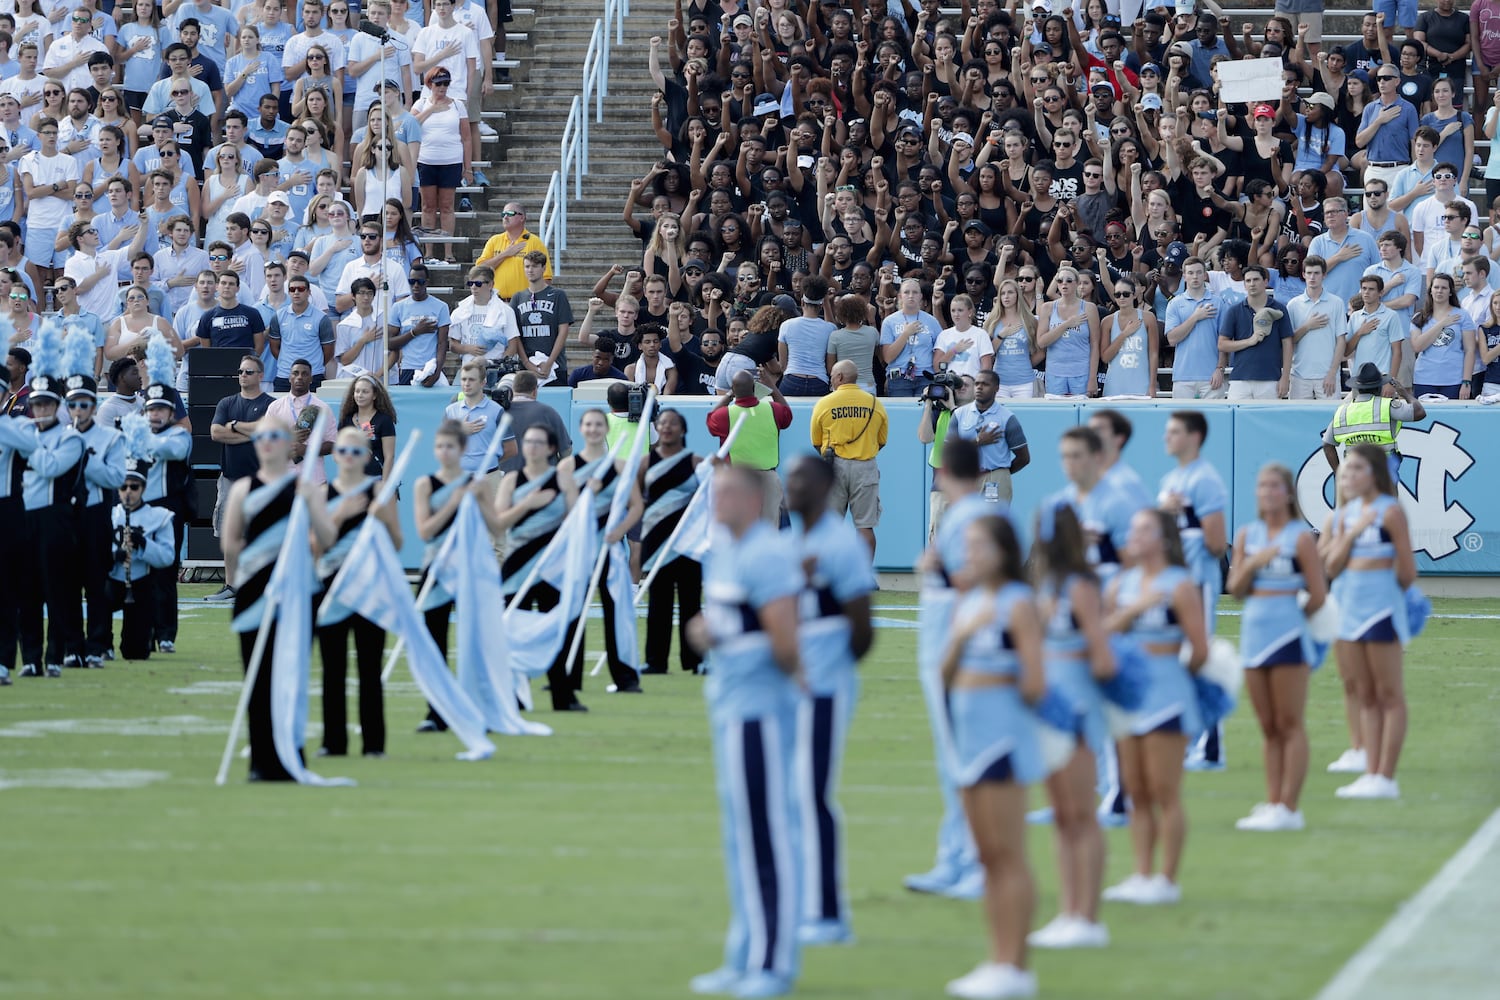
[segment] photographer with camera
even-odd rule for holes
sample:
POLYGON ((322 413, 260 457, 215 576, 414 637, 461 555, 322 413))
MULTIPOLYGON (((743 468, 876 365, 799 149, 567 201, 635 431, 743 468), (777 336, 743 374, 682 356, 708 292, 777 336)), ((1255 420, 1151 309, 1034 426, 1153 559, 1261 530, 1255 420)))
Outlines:
POLYGON ((811 444, 832 465, 833 483, 827 499, 827 510, 840 519, 852 511, 855 526, 873 558, 876 542, 874 529, 878 525, 881 511, 879 491, 880 477, 877 456, 887 441, 889 427, 887 413, 876 396, 857 385, 859 373, 857 365, 851 360, 840 360, 832 368, 832 390, 818 401, 811 416, 811 444))
POLYGON ((973 401, 954 410, 950 429, 957 437, 975 441, 980 447, 982 496, 989 502, 1009 504, 1012 497, 1012 476, 1022 470, 1030 461, 1029 449, 1019 421, 1007 408, 997 401, 999 378, 993 371, 982 371, 975 378, 975 395, 973 401))
MULTIPOLYGON (((958 375, 948 371, 937 374, 921 396, 922 413, 917 430, 918 439, 922 444, 931 446, 927 464, 936 472, 942 468, 943 448, 955 409, 971 402, 974 397, 974 376, 958 375)), ((929 500, 929 521, 928 540, 930 544, 935 537, 937 528, 947 507, 947 498, 940 488, 938 476, 934 473, 929 500)))
MULTIPOLYGON (((532 371, 520 371, 505 376, 490 396, 511 416, 511 430, 517 441, 524 442, 526 430, 537 425, 547 428, 556 442, 554 461, 572 454, 572 443, 566 420, 551 406, 537 400, 539 378, 532 371), (508 389, 508 400, 504 395, 508 389)), ((501 472, 514 471, 524 465, 524 455, 518 454, 501 462, 501 472)))

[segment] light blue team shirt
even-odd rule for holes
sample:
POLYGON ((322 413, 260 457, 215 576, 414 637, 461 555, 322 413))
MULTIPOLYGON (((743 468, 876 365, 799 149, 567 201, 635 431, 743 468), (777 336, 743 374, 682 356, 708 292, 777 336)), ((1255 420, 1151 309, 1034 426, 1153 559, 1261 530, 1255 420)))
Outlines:
POLYGON ((259 102, 262 96, 272 93, 272 84, 280 82, 279 55, 273 66, 272 57, 266 50, 262 49, 253 60, 239 53, 229 58, 225 76, 226 80, 233 80, 249 65, 254 65, 254 70, 237 92, 229 100, 229 108, 242 111, 251 122, 257 120, 259 113, 259 102))
MULTIPOLYGON (((270 83, 286 83, 282 62, 287 43, 294 33, 292 27, 283 21, 279 21, 269 29, 257 21, 256 26, 260 33, 259 45, 261 52, 267 56, 270 66, 270 83)), ((255 116, 251 115, 251 121, 255 121, 255 116)))
POLYGON ((401 333, 409 333, 422 317, 435 318, 437 327, 433 332, 415 337, 401 349, 400 370, 419 370, 435 357, 438 337, 442 328, 450 325, 450 312, 444 301, 430 295, 420 301, 410 297, 402 299, 390 307, 390 325, 398 327, 401 333))
POLYGON ((1294 170, 1299 172, 1310 170, 1321 172, 1324 158, 1329 155, 1340 157, 1346 155, 1346 137, 1342 128, 1330 121, 1325 128, 1311 126, 1304 115, 1298 113, 1295 133, 1297 138, 1294 170))
POLYGON ((827 380, 826 348, 835 326, 824 320, 805 317, 795 317, 782 323, 778 335, 778 342, 786 344, 788 351, 786 373, 827 380))
POLYGON ((1375 238, 1365 231, 1348 228, 1344 239, 1336 239, 1327 231, 1313 238, 1307 255, 1317 255, 1329 260, 1351 241, 1362 250, 1361 254, 1327 270, 1324 281, 1325 290, 1347 302, 1351 298, 1359 292, 1359 280, 1364 274, 1366 269, 1380 260, 1375 238))
POLYGON ((704 616, 714 640, 709 675, 703 691, 714 720, 761 717, 783 712, 796 696, 795 686, 777 665, 759 615, 762 608, 783 598, 797 596, 803 585, 799 554, 792 541, 759 520, 738 540, 727 528, 716 524, 704 569, 704 616))
POLYGON ((1218 364, 1218 341, 1220 320, 1226 307, 1221 297, 1205 288, 1201 297, 1192 299, 1184 286, 1183 291, 1172 299, 1167 305, 1164 323, 1166 330, 1172 330, 1184 323, 1205 301, 1218 307, 1215 315, 1199 321, 1176 346, 1172 371, 1173 381, 1197 382, 1210 380, 1218 364))
POLYGON ((972 402, 954 409, 950 424, 950 432, 963 439, 976 440, 981 429, 991 425, 1000 432, 1000 440, 979 446, 981 467, 986 470, 1009 469, 1015 457, 1015 452, 1027 444, 1018 419, 997 398, 987 410, 979 411, 977 402, 972 402))
MULTIPOLYGON (((1395 268, 1388 267, 1383 260, 1367 268, 1362 276, 1377 275, 1388 284, 1382 292, 1381 301, 1396 314, 1401 323, 1409 327, 1417 306, 1425 297, 1425 274, 1422 269, 1402 258, 1395 268), (1389 306, 1389 302, 1407 294, 1414 294, 1418 297, 1414 303, 1403 308, 1389 306), (1389 283, 1399 273, 1404 279, 1392 288, 1389 283)), ((1460 275, 1459 281, 1460 287, 1463 283, 1460 275)))
POLYGON ((294 162, 284 157, 278 161, 278 178, 282 183, 300 172, 305 172, 309 179, 304 183, 293 185, 285 190, 290 202, 289 219, 300 221, 307 217, 307 207, 316 193, 316 177, 319 166, 305 157, 301 162, 294 162))
POLYGON ((933 370, 933 351, 942 327, 935 317, 925 311, 921 311, 913 317, 898 311, 886 317, 881 326, 880 346, 884 346, 896 343, 905 324, 915 321, 921 323, 923 329, 912 335, 895 358, 887 364, 888 372, 893 375, 908 377, 921 377, 921 372, 933 370))
POLYGON ((1009 639, 1010 625, 1016 604, 1033 598, 1032 591, 1027 585, 1010 581, 993 594, 979 587, 967 593, 954 611, 954 621, 961 621, 982 613, 987 605, 993 605, 994 613, 990 622, 980 628, 965 644, 959 655, 959 666, 961 670, 993 676, 1016 677, 1020 670, 1019 657, 1009 639))
POLYGON ((844 605, 872 592, 877 584, 868 551, 854 526, 846 519, 827 511, 813 526, 793 526, 788 533, 805 561, 811 558, 813 567, 799 598, 799 636, 802 659, 811 689, 816 694, 833 693, 842 674, 854 670, 855 660, 851 649, 852 625, 843 612, 844 605))
POLYGON ((1227 489, 1220 475, 1206 459, 1201 456, 1192 462, 1175 467, 1163 476, 1159 491, 1180 494, 1183 498, 1183 507, 1176 518, 1182 541, 1185 561, 1195 581, 1217 595, 1222 585, 1220 559, 1207 551, 1201 520, 1213 514, 1226 512, 1228 498, 1227 489))
MULTIPOLYGON (((357 235, 352 235, 348 238, 351 245, 347 248, 335 251, 315 279, 329 302, 334 301, 338 285, 346 265, 351 261, 361 257, 360 244, 357 235)), ((307 251, 311 259, 316 260, 330 244, 338 242, 339 237, 330 234, 315 238, 308 247, 307 251)))
MULTIPOLYGON (((1413 372, 1413 382, 1421 385, 1446 386, 1457 385, 1469 377, 1470 373, 1464 371, 1465 338, 1464 331, 1477 331, 1472 319, 1464 309, 1458 309, 1454 318, 1448 321, 1428 348, 1416 355, 1413 372)), ((1435 323, 1431 321, 1421 329, 1424 335, 1432 329, 1435 323)))
POLYGON ((1031 342, 1023 326, 1001 340, 995 349, 993 367, 1002 387, 1024 385, 1032 383, 1034 376, 1034 368, 1031 358, 1031 342))
POLYGON ((1084 530, 1098 538, 1087 547, 1087 561, 1094 567, 1102 585, 1106 585, 1119 571, 1131 520, 1138 511, 1152 507, 1152 503, 1137 475, 1118 462, 1104 475, 1087 496, 1080 497, 1077 486, 1071 483, 1060 493, 1060 498, 1074 509, 1084 530))
POLYGON ((312 372, 315 377, 323 375, 325 370, 323 345, 333 343, 335 333, 332 319, 324 312, 314 307, 310 300, 304 313, 295 313, 289 301, 275 311, 274 325, 268 320, 268 344, 273 339, 280 341, 279 352, 276 356, 275 377, 284 379, 289 377, 292 364, 298 360, 306 360, 312 364, 312 372), (277 335, 273 338, 269 334, 273 332, 277 335))
MULTIPOLYGON (((1084 308, 1059 338, 1046 349, 1047 371, 1049 375, 1072 378, 1089 375, 1088 364, 1090 353, 1090 335, 1086 308, 1084 308)), ((1052 310, 1045 325, 1038 319, 1039 327, 1052 325, 1058 318, 1058 304, 1054 302, 1048 304, 1052 310)))
POLYGON ((145 37, 150 44, 144 49, 130 56, 125 60, 124 73, 124 86, 127 91, 146 92, 159 80, 164 62, 164 52, 166 47, 176 41, 176 31, 165 25, 160 25, 155 29, 131 22, 121 27, 118 34, 118 41, 122 50, 128 50, 137 38, 145 37))
POLYGON ((1382 305, 1372 315, 1362 308, 1349 314, 1348 321, 1348 335, 1352 338, 1361 326, 1373 316, 1379 321, 1376 328, 1358 339, 1353 348, 1353 353, 1349 361, 1349 370, 1356 373, 1364 363, 1373 363, 1384 375, 1392 375, 1392 344, 1406 341, 1409 324, 1404 324, 1394 312, 1382 305))
POLYGON ((1305 293, 1292 298, 1287 304, 1288 318, 1294 330, 1302 326, 1312 314, 1321 313, 1327 317, 1328 323, 1325 327, 1310 331, 1294 344, 1292 375, 1298 378, 1317 380, 1325 377, 1332 365, 1337 338, 1347 336, 1348 316, 1345 303, 1336 299, 1325 291, 1318 299, 1312 299, 1305 293))
POLYGON ((61 322, 66 333, 70 333, 76 330, 81 330, 90 336, 96 348, 101 348, 105 345, 106 337, 106 329, 98 316, 91 312, 81 309, 78 313, 66 315, 60 312, 56 314, 56 318, 61 322))
MULTIPOLYGON (((1430 180, 1437 161, 1435 159, 1433 167, 1423 169, 1414 162, 1399 170, 1394 177, 1390 185, 1389 195, 1392 199, 1404 196, 1421 183, 1430 180)), ((1415 198, 1401 211, 1410 223, 1417 206, 1432 197, 1430 193, 1415 198)))
POLYGON ((189 18, 197 19, 200 26, 199 55, 213 62, 222 74, 228 59, 228 40, 236 35, 239 25, 237 18, 223 7, 212 4, 205 9, 193 3, 184 3, 178 9, 172 23, 174 29, 179 28, 182 21, 189 18))

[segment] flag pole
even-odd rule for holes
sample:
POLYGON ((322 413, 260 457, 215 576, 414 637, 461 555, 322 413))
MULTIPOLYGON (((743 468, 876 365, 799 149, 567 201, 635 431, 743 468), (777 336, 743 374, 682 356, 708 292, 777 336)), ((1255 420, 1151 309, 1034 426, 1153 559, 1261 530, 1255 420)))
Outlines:
MULTIPOLYGON (((689 521, 688 516, 705 497, 709 480, 704 480, 698 487, 669 536, 658 550, 659 554, 668 554, 685 526, 689 521)), ((659 556, 645 577, 636 585, 635 602, 639 602, 663 567, 670 559, 659 556)), ((728 457, 730 447, 744 423, 743 419, 734 422, 724 442, 714 455, 719 462, 728 457)), ((607 652, 603 652, 590 672, 590 676, 597 676, 607 661, 607 652)))
MULTIPOLYGON (((422 434, 420 430, 414 430, 408 438, 387 476, 374 502, 378 504, 386 503, 399 488, 402 475, 414 452, 415 445, 421 440, 422 434)), ((344 572, 346 563, 329 583, 328 590, 331 592, 344 572)), ((368 518, 360 527, 360 534, 373 529, 373 523, 368 518)))
MULTIPOLYGON (((447 557, 452 548, 454 537, 450 531, 435 557, 429 565, 427 574, 419 591, 416 600, 418 608, 435 585, 436 577, 435 567, 441 564, 447 557)), ((511 422, 508 411, 503 416, 479 466, 487 470, 498 452, 499 446, 511 422)), ((381 674, 382 685, 388 681, 404 649, 405 637, 398 636, 397 641, 388 657, 381 674)), ((477 479, 481 474, 477 469, 467 473, 469 483, 477 479)))
MULTIPOLYGON (((602 540, 599 554, 596 558, 588 588, 585 593, 577 625, 574 629, 567 656, 563 663, 570 664, 578 653, 586 630, 587 615, 595 590, 599 583, 611 547, 606 538, 602 540)), ((639 425, 631 444, 633 458, 638 454, 643 435, 649 445, 650 422, 651 412, 654 408, 656 393, 653 387, 649 392, 639 425)), ((634 490, 636 486, 633 476, 630 482, 617 484, 616 489, 634 490)), ((606 535, 610 524, 613 520, 613 506, 616 501, 612 499, 610 515, 606 522, 606 535)), ((597 673, 600 667, 596 666, 593 672, 597 673)), ((615 499, 621 495, 616 492, 615 499)))
MULTIPOLYGON (((242 722, 248 711, 248 704, 263 661, 271 624, 274 620, 279 602, 279 587, 268 586, 270 582, 276 582, 274 570, 272 580, 268 581, 261 619, 224 750, 215 780, 217 787, 225 785, 238 740, 242 722)), ((320 448, 332 412, 324 407, 318 417, 309 441, 315 445, 313 455, 305 455, 302 467, 297 474, 299 484, 311 481, 315 462, 321 462, 320 448)), ((295 540, 288 534, 283 540, 278 557, 278 565, 282 562, 295 540)), ((294 499, 294 503, 307 503, 299 496, 294 499)))

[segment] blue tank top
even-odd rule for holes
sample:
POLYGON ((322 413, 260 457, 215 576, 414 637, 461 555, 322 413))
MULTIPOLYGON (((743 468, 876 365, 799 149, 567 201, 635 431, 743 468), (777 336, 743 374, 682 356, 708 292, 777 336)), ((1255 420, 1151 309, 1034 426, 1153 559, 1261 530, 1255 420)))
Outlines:
POLYGON ((1011 621, 1016 604, 1031 597, 1030 587, 1019 583, 1008 583, 994 594, 981 590, 972 591, 963 598, 955 612, 955 622, 980 612, 986 604, 993 604, 994 619, 968 640, 960 656, 960 669, 964 671, 1002 677, 1016 677, 1019 672, 1019 663, 1011 633, 1011 621))
POLYGON ((1117 578, 1116 607, 1124 607, 1133 603, 1148 589, 1161 597, 1161 601, 1138 616, 1129 628, 1129 633, 1142 642, 1150 644, 1181 644, 1183 633, 1175 612, 1170 605, 1171 595, 1181 583, 1191 579, 1187 569, 1169 565, 1148 582, 1139 567, 1122 571, 1117 578))
MULTIPOLYGON (((1377 513, 1375 522, 1360 533, 1349 553, 1349 559, 1392 559, 1395 555, 1395 548, 1390 535, 1383 523, 1387 509, 1396 503, 1396 499, 1380 494, 1372 503, 1377 513)), ((1346 504, 1342 513, 1343 522, 1341 526, 1344 531, 1352 531, 1364 515, 1366 505, 1364 501, 1356 498, 1346 504)))
MULTIPOLYGON (((1086 308, 1081 304, 1079 316, 1070 321, 1071 325, 1066 330, 1046 351, 1047 370, 1049 374, 1065 377, 1078 377, 1090 375, 1087 370, 1090 351, 1090 340, 1086 308)), ((1048 304, 1051 311, 1048 326, 1058 322, 1058 304, 1054 302, 1048 304)))
POLYGON ((1050 580, 1042 589, 1042 593, 1050 600, 1052 608, 1044 624, 1044 654, 1051 655, 1076 656, 1086 651, 1086 641, 1071 603, 1070 590, 1080 578, 1075 575, 1064 579, 1059 587, 1055 587, 1050 580))
POLYGON ((1002 386, 1013 386, 1030 384, 1034 377, 1034 366, 1031 359, 1031 340, 1023 326, 996 342, 994 349, 994 370, 1002 386))
MULTIPOLYGON (((1148 331, 1142 316, 1140 324, 1124 338, 1125 342, 1116 355, 1109 363, 1104 382, 1104 396, 1136 395, 1143 396, 1147 394, 1155 374, 1150 367, 1147 339, 1148 331)), ((1115 331, 1115 339, 1119 339, 1118 326, 1115 331)), ((1115 319, 1118 325, 1118 313, 1115 319)))
POLYGON ((1278 550, 1278 555, 1266 566, 1257 571, 1253 584, 1253 590, 1262 592, 1295 593, 1303 586, 1302 568, 1296 554, 1297 545, 1302 535, 1308 532, 1307 526, 1299 521, 1292 521, 1282 527, 1274 539, 1269 539, 1266 523, 1258 520, 1247 526, 1245 538, 1246 555, 1252 557, 1272 545, 1278 550))

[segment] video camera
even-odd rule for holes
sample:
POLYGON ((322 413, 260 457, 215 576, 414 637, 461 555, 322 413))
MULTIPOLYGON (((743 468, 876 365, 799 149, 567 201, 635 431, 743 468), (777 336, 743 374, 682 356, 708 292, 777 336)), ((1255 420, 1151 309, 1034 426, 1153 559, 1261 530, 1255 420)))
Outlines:
POLYGON ((628 395, 628 401, 627 418, 629 422, 636 423, 640 422, 644 412, 647 397, 650 386, 646 384, 632 384, 627 387, 628 395))
POLYGON ((488 362, 486 373, 486 394, 504 410, 509 410, 513 400, 513 391, 509 385, 500 385, 501 380, 507 375, 517 373, 522 370, 520 359, 512 355, 507 355, 497 359, 493 359, 488 362))
POLYGON ((923 371, 923 376, 929 380, 929 385, 925 386, 919 398, 924 403, 941 403, 950 401, 959 383, 959 376, 949 371, 947 365, 939 365, 939 371, 935 373, 928 371, 923 371))

